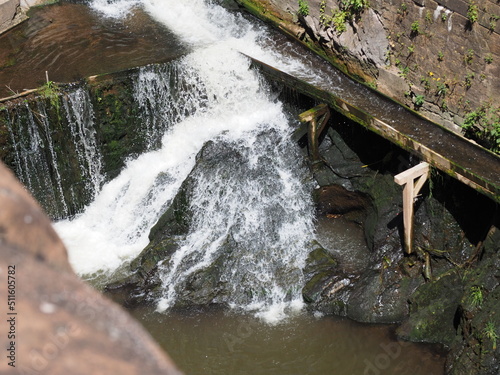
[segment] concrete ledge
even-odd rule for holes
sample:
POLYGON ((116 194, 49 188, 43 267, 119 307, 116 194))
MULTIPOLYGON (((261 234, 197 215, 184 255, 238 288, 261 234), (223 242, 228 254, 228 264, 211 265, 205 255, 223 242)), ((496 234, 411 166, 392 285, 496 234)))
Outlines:
POLYGON ((0 0, 0 34, 6 31, 15 26, 26 19, 28 17, 21 11, 20 4, 20 0, 0 0))

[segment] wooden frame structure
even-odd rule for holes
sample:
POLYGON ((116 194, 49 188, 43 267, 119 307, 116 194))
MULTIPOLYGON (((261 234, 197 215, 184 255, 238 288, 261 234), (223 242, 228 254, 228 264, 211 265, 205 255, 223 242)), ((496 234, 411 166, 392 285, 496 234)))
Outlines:
POLYGON ((395 176, 394 181, 398 184, 404 186, 403 193, 403 213, 404 235, 405 250, 408 254, 412 253, 413 232, 414 202, 415 197, 416 197, 426 181, 429 175, 429 165, 426 161, 421 163, 395 176))
POLYGON ((318 140, 321 133, 324 129, 330 117, 330 111, 328 105, 324 104, 319 104, 319 105, 309 110, 302 113, 298 116, 301 122, 309 124, 308 129, 308 146, 311 159, 311 162, 314 163, 320 160, 318 140))

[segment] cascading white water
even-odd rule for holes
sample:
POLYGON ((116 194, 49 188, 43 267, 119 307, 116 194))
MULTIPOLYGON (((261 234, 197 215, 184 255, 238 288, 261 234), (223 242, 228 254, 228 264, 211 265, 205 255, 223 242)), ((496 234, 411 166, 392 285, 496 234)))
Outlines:
POLYGON ((93 199, 99 191, 104 179, 102 172, 102 159, 100 154, 97 150, 96 137, 96 133, 94 125, 94 113, 88 92, 81 87, 67 93, 62 99, 63 105, 74 145, 78 159, 78 164, 80 168, 82 175, 87 182, 87 189, 93 199))
POLYGON ((45 106, 40 100, 34 103, 35 108, 31 108, 27 103, 23 103, 16 108, 13 117, 8 125, 14 151, 16 169, 16 175, 25 186, 38 198, 46 202, 53 208, 53 213, 63 217, 68 214, 68 207, 63 193, 61 175, 59 171, 56 153, 54 149, 54 142, 52 138, 45 106), (44 152, 45 147, 48 152, 44 152))
POLYGON ((162 136, 168 127, 179 122, 186 117, 205 107, 208 100, 200 89, 204 87, 197 74, 189 74, 187 68, 175 62, 165 65, 142 67, 134 83, 134 98, 141 110, 142 128, 145 133, 148 149, 154 149, 161 145, 162 136))
MULTIPOLYGON (((258 311, 269 319, 281 318, 286 308, 301 304, 302 266, 307 255, 306 245, 313 236, 313 216, 306 176, 296 146, 290 141, 288 121, 280 104, 268 97, 255 72, 249 70, 249 60, 238 52, 243 45, 247 54, 265 55, 267 51, 257 42, 266 38, 242 17, 228 13, 223 7, 197 0, 187 2, 144 0, 142 6, 192 47, 194 51, 177 62, 174 87, 171 74, 149 68, 141 70, 135 86, 135 97, 144 110, 144 122, 149 135, 161 128, 166 130, 160 149, 146 153, 131 161, 117 178, 105 185, 93 203, 77 219, 57 223, 56 228, 67 244, 72 265, 80 275, 89 275, 101 272, 112 272, 124 262, 133 258, 148 244, 149 230, 169 205, 182 183, 191 172, 195 182, 193 198, 190 203, 194 218, 189 234, 168 263, 161 268, 164 294, 158 305, 160 311, 172 306, 188 277, 216 260, 222 245, 230 236, 237 244, 238 252, 224 266, 222 277, 229 286, 229 293, 241 296, 231 301, 232 305, 258 311), (195 167, 196 156, 210 139, 233 149, 240 156, 207 172, 195 167)), ((113 16, 117 15, 115 3, 108 6, 97 0, 95 6, 113 16)), ((292 66, 292 62, 276 61, 275 65, 292 66)))

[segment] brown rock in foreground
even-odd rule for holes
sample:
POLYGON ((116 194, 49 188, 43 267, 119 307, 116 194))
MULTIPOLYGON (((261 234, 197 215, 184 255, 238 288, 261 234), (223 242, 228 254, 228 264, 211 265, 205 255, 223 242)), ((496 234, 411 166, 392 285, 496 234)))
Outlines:
POLYGON ((0 165, 0 339, 2 351, 0 358, 0 373, 5 374, 157 374, 180 374, 172 362, 137 322, 132 319, 122 308, 105 298, 85 284, 72 272, 64 246, 52 228, 49 220, 34 201, 4 166, 0 165))

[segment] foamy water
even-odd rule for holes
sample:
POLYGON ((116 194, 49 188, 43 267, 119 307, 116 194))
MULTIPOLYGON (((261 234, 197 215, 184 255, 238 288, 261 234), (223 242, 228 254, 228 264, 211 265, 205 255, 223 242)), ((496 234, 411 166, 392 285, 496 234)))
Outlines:
MULTIPOLYGON (((235 170, 236 178, 221 180, 216 174, 197 171, 194 197, 191 207, 196 216, 189 234, 167 265, 163 266, 161 275, 164 285, 164 294, 158 303, 158 309, 162 311, 172 306, 189 277, 208 266, 220 255, 221 244, 230 236, 238 243, 238 251, 243 251, 232 263, 224 265, 224 278, 234 296, 233 306, 255 311, 269 321, 281 319, 285 314, 302 306, 301 287, 306 243, 312 238, 313 218, 309 193, 304 183, 304 171, 299 167, 300 157, 289 137, 290 129, 280 104, 267 98, 254 71, 249 70, 249 61, 240 51, 285 68, 300 69, 300 65, 267 53, 258 41, 266 38, 262 33, 239 15, 229 13, 221 7, 198 0, 183 2, 166 0, 122 1, 110 4, 96 0, 93 6, 108 16, 123 17, 127 12, 117 11, 140 5, 192 47, 193 51, 175 64, 195 89, 182 103, 160 102, 150 107, 167 109, 181 105, 190 107, 189 113, 160 116, 166 130, 159 150, 148 152, 129 162, 119 176, 105 185, 92 204, 76 219, 56 223, 56 228, 67 245, 71 263, 78 274, 88 276, 100 272, 111 273, 126 261, 133 259, 148 243, 149 230, 172 201, 182 183, 195 166, 195 157, 207 141, 214 140, 233 147, 241 154, 242 168, 235 170)), ((143 68, 136 82, 136 99, 141 100, 152 87, 146 83, 162 81, 161 73, 143 68)), ((156 87, 157 92, 148 92, 148 100, 171 100, 162 87, 156 87)))

